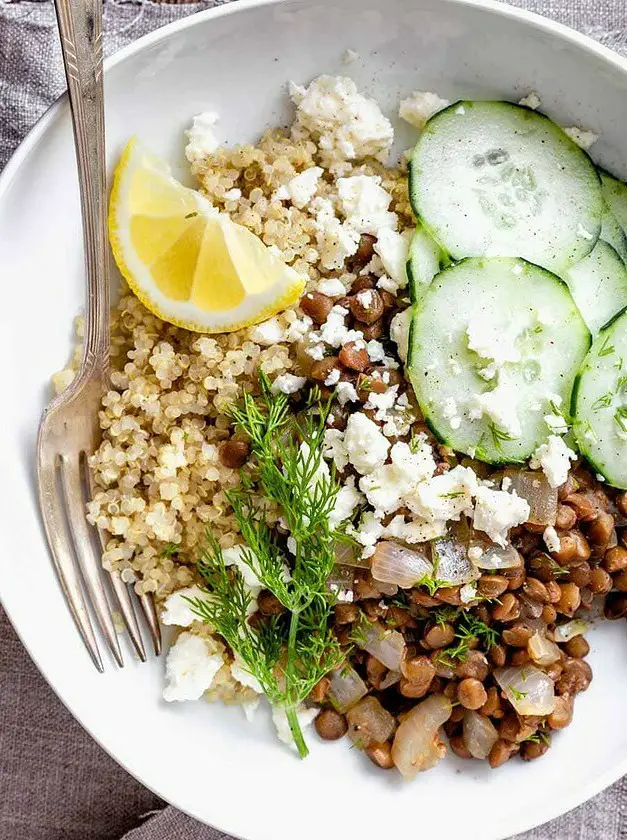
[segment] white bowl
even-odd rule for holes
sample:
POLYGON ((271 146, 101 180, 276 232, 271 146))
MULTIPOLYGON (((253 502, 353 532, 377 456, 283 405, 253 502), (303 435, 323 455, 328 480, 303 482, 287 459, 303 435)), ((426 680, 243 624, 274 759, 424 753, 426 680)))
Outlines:
MULTIPOLYGON (((103 677, 94 671, 70 620, 45 548, 33 488, 34 440, 50 373, 64 366, 69 351, 71 322, 83 299, 80 223, 69 117, 64 100, 50 110, 19 149, 0 180, 0 269, 4 298, 0 313, 4 389, 0 417, 1 530, 0 593, 10 617, 36 663, 69 709, 112 756, 155 792, 198 819, 249 840, 318 840, 319 836, 347 837, 437 833, 438 838, 500 838, 536 825, 579 804, 627 771, 627 729, 619 725, 627 705, 627 649, 623 623, 594 630, 591 637, 595 682, 577 701, 575 719, 543 759, 529 765, 517 760, 495 772, 482 763, 449 759, 408 785, 371 767, 366 759, 342 743, 331 746, 312 741, 312 756, 302 763, 277 743, 266 718, 247 726, 240 711, 202 703, 166 705, 161 699, 163 659, 139 666, 126 648, 127 666, 120 672, 110 662, 103 677)), ((109 62, 106 80, 109 160, 112 165, 129 135, 136 132, 158 153, 175 162, 178 174, 184 176, 181 133, 194 113, 209 109, 220 113, 219 133, 228 143, 255 138, 264 126, 287 122, 290 107, 286 94, 287 79, 303 82, 320 73, 348 73, 393 116, 400 96, 414 89, 433 90, 450 99, 463 95, 515 99, 532 89, 539 92, 546 110, 564 125, 579 124, 601 134, 594 157, 620 175, 627 176, 627 157, 619 158, 627 131, 627 64, 604 48, 554 23, 494 3, 451 0, 296 0, 262 3, 244 1, 191 17, 138 41, 109 62), (359 59, 347 66, 341 61, 346 47, 358 51, 359 59)), ((411 134, 399 132, 399 147, 409 145, 411 134)))

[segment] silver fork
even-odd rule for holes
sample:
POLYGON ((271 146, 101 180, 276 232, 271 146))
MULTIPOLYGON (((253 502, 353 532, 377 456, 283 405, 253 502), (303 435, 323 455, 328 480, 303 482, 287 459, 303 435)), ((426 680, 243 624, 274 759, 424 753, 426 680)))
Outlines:
MULTIPOLYGON (((104 668, 85 598, 83 587, 111 652, 120 667, 124 664, 100 565, 100 556, 104 543, 102 534, 96 534, 85 518, 85 508, 88 497, 93 495, 93 483, 87 460, 98 445, 100 438, 98 416, 101 398, 108 385, 109 355, 109 287, 107 274, 106 185, 104 142, 104 102, 102 72, 102 0, 55 0, 73 124, 79 180, 87 280, 84 349, 80 369, 71 385, 45 409, 40 426, 37 445, 37 475, 41 513, 52 558, 74 621, 97 669, 102 672, 104 668)), ((141 660, 146 661, 146 653, 128 588, 117 572, 110 573, 110 583, 133 644, 141 660)), ((160 630, 152 597, 148 595, 138 599, 157 655, 161 652, 160 630)))

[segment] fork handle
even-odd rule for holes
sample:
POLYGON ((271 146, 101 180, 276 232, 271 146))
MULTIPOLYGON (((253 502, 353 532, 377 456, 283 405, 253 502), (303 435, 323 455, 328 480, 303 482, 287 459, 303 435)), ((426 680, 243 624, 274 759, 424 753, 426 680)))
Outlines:
POLYGON ((107 273, 106 171, 105 164, 104 103, 102 63, 102 0, 55 0, 74 134, 80 192, 87 285, 86 294, 84 358, 83 375, 88 377, 98 364, 107 373, 109 355, 109 287, 107 273))

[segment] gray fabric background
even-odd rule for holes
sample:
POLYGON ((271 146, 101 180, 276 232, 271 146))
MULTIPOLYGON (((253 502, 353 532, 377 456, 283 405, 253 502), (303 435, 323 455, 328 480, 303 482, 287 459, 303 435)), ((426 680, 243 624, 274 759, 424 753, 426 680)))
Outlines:
MULTIPOLYGON (((0 610, 0 840, 134 840, 219 840, 226 836, 202 826, 164 803, 126 774, 85 733, 56 698, 22 648, 4 613, 0 610)), ((53 6, 50 0, 0 2, 0 170, 31 125, 64 88, 53 6)), ((598 797, 559 819, 523 835, 516 840, 616 840, 627 837, 627 777, 598 797)), ((570 25, 627 55, 627 0, 514 0, 513 5, 525 7, 570 25)), ((149 31, 195 11, 218 4, 221 0, 182 5, 160 4, 130 0, 105 0, 105 47, 107 55, 149 31)))

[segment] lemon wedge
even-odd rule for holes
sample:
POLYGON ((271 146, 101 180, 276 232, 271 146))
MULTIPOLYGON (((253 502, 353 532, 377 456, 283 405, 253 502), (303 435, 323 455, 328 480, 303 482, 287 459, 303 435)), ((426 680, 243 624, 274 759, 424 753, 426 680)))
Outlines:
POLYGON ((109 236, 116 263, 132 290, 150 311, 166 321, 193 331, 209 333, 229 332, 261 322, 296 302, 304 291, 305 279, 273 253, 258 237, 217 210, 200 193, 185 187, 172 177, 169 165, 150 153, 134 137, 128 144, 115 171, 109 214, 109 236))

